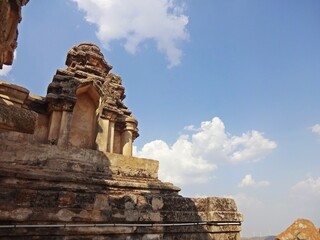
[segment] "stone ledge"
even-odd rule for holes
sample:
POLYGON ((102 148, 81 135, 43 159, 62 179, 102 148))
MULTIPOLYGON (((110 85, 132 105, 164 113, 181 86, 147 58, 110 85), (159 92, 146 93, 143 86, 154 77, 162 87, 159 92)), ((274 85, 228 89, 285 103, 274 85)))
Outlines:
POLYGON ((83 173, 87 174, 94 173, 97 175, 105 174, 105 177, 116 176, 146 179, 145 178, 158 180, 158 161, 148 159, 124 156, 124 155, 112 153, 104 153, 97 150, 85 149, 74 147, 62 148, 56 145, 42 144, 30 144, 26 143, 20 144, 10 141, 3 140, 0 145, 0 149, 3 153, 0 162, 8 164, 13 163, 16 165, 22 165, 30 167, 30 168, 35 167, 38 169, 49 169, 52 171, 61 171, 77 173, 83 173))
POLYGON ((149 159, 132 157, 126 156, 119 154, 109 153, 105 153, 107 157, 110 161, 110 166, 111 170, 114 175, 129 176, 145 177, 149 178, 153 178, 157 179, 158 177, 158 171, 159 165, 158 161, 149 159))
POLYGON ((13 84, 3 81, 0 80, 0 99, 2 98, 8 105, 12 104, 13 105, 22 106, 27 98, 29 94, 29 90, 28 90, 25 88, 15 84, 13 84))

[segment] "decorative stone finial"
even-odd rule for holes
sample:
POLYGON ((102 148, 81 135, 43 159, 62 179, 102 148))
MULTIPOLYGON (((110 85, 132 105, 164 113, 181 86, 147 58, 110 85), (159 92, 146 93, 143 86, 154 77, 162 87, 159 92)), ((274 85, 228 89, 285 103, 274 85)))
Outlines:
POLYGON ((99 47, 91 43, 82 43, 77 46, 75 46, 69 51, 67 56, 66 63, 69 69, 74 69, 79 70, 93 74, 99 76, 106 76, 113 67, 107 63, 99 47))

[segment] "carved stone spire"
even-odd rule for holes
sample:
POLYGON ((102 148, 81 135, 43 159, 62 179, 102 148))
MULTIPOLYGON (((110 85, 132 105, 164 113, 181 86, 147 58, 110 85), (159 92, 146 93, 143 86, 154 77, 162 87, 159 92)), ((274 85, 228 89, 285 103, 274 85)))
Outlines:
MULTIPOLYGON (((112 66, 107 63, 99 47, 91 43, 82 43, 77 46, 72 47, 67 56, 66 61, 67 69, 58 69, 54 77, 52 83, 49 84, 47 92, 46 100, 48 104, 48 109, 53 115, 60 116, 57 112, 69 112, 74 113, 76 106, 80 94, 87 92, 96 106, 95 113, 96 111, 98 122, 98 126, 106 132, 98 131, 96 143, 99 150, 114 152, 115 150, 119 153, 123 153, 124 145, 128 156, 131 154, 132 141, 138 136, 137 122, 135 118, 131 115, 131 111, 127 108, 123 102, 125 98, 125 89, 122 83, 121 77, 111 72, 112 66), (108 123, 102 123, 104 118, 108 123)), ((54 136, 59 135, 56 133, 54 136)))

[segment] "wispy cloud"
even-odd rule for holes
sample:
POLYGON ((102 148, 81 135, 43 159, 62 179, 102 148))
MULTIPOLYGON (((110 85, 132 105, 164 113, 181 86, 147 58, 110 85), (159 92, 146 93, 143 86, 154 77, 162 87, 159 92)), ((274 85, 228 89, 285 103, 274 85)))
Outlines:
POLYGON ((315 125, 311 127, 312 132, 320 135, 320 124, 315 124, 315 125))
POLYGON ((292 193, 297 196, 306 197, 312 197, 317 199, 320 200, 320 176, 319 178, 315 178, 309 177, 303 180, 302 180, 296 184, 292 187, 292 193))
POLYGON ((7 76, 12 69, 12 66, 3 65, 3 67, 4 68, 0 69, 0 76, 7 76))
POLYGON ((202 183, 206 182, 213 177, 212 172, 216 169, 218 164, 222 162, 254 162, 263 158, 271 152, 277 146, 276 143, 263 137, 263 134, 257 131, 252 131, 245 133, 240 136, 233 136, 226 132, 224 124, 219 118, 215 117, 210 121, 206 121, 202 122, 199 128, 193 126, 184 128, 191 133, 179 137, 172 146, 161 140, 155 140, 144 145, 141 150, 135 149, 134 153, 136 156, 156 159, 160 161, 159 177, 163 180, 172 182, 180 185, 194 183, 202 183))
POLYGON ((262 180, 264 181, 258 181, 258 182, 254 180, 251 174, 247 174, 241 181, 238 185, 238 187, 242 188, 245 187, 265 187, 270 185, 270 182, 268 181, 262 180))
POLYGON ((91 23, 96 24, 98 28, 97 36, 106 48, 109 49, 111 41, 124 39, 126 41, 124 46, 127 51, 133 54, 137 52, 140 44, 146 40, 150 39, 155 41, 157 45, 157 49, 166 56, 169 62, 168 68, 179 65, 181 61, 182 53, 177 44, 189 38, 186 29, 188 22, 188 17, 184 14, 184 10, 183 6, 177 4, 175 0, 103 0, 72 0, 78 4, 79 9, 84 11, 86 20, 91 23))

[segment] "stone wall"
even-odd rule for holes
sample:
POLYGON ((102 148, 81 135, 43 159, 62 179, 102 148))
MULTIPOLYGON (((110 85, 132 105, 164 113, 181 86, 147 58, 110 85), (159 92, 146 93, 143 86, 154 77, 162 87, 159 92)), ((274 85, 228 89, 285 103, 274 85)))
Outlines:
POLYGON ((235 203, 232 199, 218 198, 184 198, 178 195, 179 188, 169 183, 164 183, 157 179, 158 162, 153 160, 133 158, 117 154, 103 153, 98 151, 73 147, 66 149, 54 145, 21 143, 1 140, 0 149, 1 154, 0 165, 0 226, 47 224, 49 227, 36 227, 0 228, 0 239, 12 239, 22 235, 24 239, 148 239, 239 239, 239 233, 241 229, 239 225, 223 225, 219 226, 215 223, 238 223, 242 221, 242 216, 237 211, 235 203), (209 220, 211 224, 188 226, 171 226, 167 224, 203 223, 209 220), (111 224, 107 226, 95 226, 91 225, 75 226, 70 224, 111 224), (61 227, 51 227, 60 223, 61 227))

